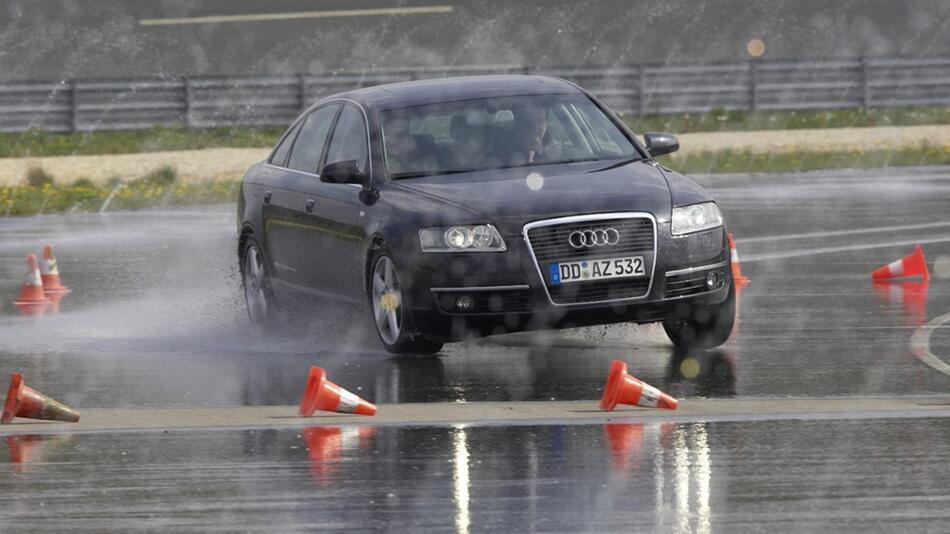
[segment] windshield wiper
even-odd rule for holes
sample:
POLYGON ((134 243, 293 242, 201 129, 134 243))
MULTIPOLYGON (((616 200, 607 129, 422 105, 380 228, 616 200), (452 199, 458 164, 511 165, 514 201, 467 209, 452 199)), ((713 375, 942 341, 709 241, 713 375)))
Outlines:
POLYGON ((644 157, 639 155, 634 156, 622 159, 602 168, 589 171, 590 172, 600 172, 609 170, 620 167, 629 163, 637 161, 642 161, 648 159, 644 157))
POLYGON ((582 158, 562 160, 554 160, 552 161, 544 160, 520 163, 515 165, 507 165, 488 168, 484 170, 494 170, 536 166, 553 165, 574 163, 600 161, 602 158, 593 157, 591 158, 582 158))
POLYGON ((478 169, 462 169, 458 170, 448 170, 426 171, 411 171, 391 174, 391 178, 395 180, 407 178, 413 178, 448 175, 464 173, 477 172, 478 169))

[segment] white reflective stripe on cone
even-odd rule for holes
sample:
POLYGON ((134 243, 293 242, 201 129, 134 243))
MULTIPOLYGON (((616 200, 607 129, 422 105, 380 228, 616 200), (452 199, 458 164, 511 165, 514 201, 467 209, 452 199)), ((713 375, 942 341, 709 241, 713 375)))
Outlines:
POLYGON ((638 406, 651 407, 656 407, 661 394, 658 389, 645 383, 642 383, 642 389, 640 398, 638 402, 638 406))
POLYGON ((737 251, 734 247, 732 250, 731 248, 731 254, 732 260, 731 258, 731 263, 739 263, 739 260, 737 251))
POLYGON ((48 260, 44 259, 40 259, 40 269, 42 274, 48 274, 46 275, 54 274, 58 274, 57 264, 55 259, 48 260))
POLYGON ((38 286, 42 285, 41 276, 39 270, 33 270, 28 272, 25 282, 26 285, 38 286))
POLYGON ((359 397, 352 393, 341 388, 340 395, 340 399, 336 411, 343 413, 353 413, 359 404, 359 397))
POLYGON ((903 259, 895 261, 888 265, 889 274, 893 277, 899 277, 904 275, 903 259))

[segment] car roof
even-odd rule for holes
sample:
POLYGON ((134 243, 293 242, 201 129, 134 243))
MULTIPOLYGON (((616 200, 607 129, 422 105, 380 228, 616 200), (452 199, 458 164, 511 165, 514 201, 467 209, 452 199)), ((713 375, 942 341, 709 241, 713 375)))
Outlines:
POLYGON ((382 110, 434 103, 505 96, 554 94, 578 94, 582 92, 579 88, 569 82, 554 77, 523 75, 478 75, 431 79, 386 84, 340 93, 326 98, 321 101, 345 98, 352 99, 362 104, 382 110))

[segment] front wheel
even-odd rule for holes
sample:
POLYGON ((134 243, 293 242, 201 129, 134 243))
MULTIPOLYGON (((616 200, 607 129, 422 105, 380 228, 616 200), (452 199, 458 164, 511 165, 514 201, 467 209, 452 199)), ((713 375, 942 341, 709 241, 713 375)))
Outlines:
POLYGON ((369 292, 371 311, 378 336, 387 351, 397 354, 407 354, 430 355, 440 351, 444 344, 431 341, 414 331, 411 318, 397 274, 394 262, 386 253, 378 253, 374 260, 369 282, 369 292))
POLYGON ((697 348, 706 349, 716 347, 726 342, 731 334, 734 325, 736 312, 736 297, 734 283, 730 285, 727 299, 719 304, 695 308, 684 318, 669 319, 663 322, 664 329, 676 348, 681 349, 697 348))

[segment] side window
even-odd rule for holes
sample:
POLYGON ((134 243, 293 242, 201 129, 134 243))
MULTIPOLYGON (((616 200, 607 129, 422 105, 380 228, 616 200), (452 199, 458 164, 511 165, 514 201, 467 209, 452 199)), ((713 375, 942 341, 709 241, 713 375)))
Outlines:
POLYGON ((328 134, 340 105, 334 104, 315 110, 305 121, 294 143, 287 166, 293 169, 310 173, 319 173, 318 168, 328 134))
POLYGON ((363 114, 354 106, 346 104, 341 114, 334 131, 327 154, 326 163, 328 164, 340 161, 356 160, 360 172, 366 172, 368 159, 367 134, 363 114))
POLYGON ((300 128, 304 121, 299 121, 294 125, 282 139, 274 151, 270 160, 269 163, 279 166, 284 166, 294 140, 300 128))

